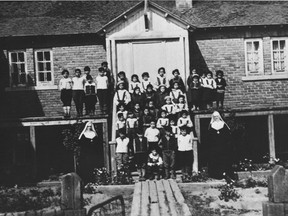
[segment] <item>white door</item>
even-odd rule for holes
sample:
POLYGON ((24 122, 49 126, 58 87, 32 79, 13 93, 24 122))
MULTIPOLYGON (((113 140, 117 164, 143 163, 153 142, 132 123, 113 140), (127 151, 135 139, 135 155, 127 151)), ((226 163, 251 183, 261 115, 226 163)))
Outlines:
POLYGON ((172 78, 172 70, 179 69, 181 76, 185 81, 185 67, 184 48, 183 43, 180 42, 179 39, 168 39, 164 40, 151 41, 153 40, 140 41, 118 42, 116 47, 117 51, 117 72, 121 71, 125 71, 128 79, 130 82, 131 75, 135 73, 139 75, 140 81, 142 72, 149 72, 150 78, 153 82, 156 82, 156 78, 158 71, 159 67, 164 67, 168 78, 172 78))

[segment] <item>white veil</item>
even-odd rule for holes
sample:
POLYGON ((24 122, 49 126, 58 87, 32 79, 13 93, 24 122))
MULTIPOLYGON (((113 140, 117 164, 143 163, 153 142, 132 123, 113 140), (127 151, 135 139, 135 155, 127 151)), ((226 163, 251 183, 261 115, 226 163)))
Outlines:
POLYGON ((83 135, 87 138, 90 139, 92 139, 96 137, 97 136, 98 136, 94 126, 92 122, 90 121, 88 121, 85 126, 79 137, 79 139, 81 139, 83 135), (91 131, 87 131, 87 127, 90 126, 91 126, 91 131))
POLYGON ((229 130, 230 130, 229 126, 225 123, 220 114, 218 111, 214 111, 211 117, 210 123, 209 125, 209 129, 210 127, 216 130, 219 130, 223 128, 225 124, 229 130), (214 117, 218 117, 219 119, 219 121, 215 121, 214 118, 214 117))

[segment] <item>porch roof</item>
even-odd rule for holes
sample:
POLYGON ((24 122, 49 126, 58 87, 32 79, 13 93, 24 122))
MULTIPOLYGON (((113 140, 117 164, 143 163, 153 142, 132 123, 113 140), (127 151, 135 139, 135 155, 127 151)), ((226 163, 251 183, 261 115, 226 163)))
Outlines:
MULTIPOLYGON (((137 5, 142 0, 126 1, 111 1, 32 1, 18 2, 14 1, 4 2, 0 1, 0 37, 19 36, 56 35, 97 33, 99 29, 106 25, 123 13, 128 11, 137 5)), ((288 1, 282 1, 217 1, 193 0, 193 8, 181 12, 175 8, 175 0, 168 0, 164 1, 153 0, 154 4, 165 10, 170 14, 184 23, 188 23, 192 26, 201 28, 246 26, 269 25, 283 25, 288 24, 288 1)))

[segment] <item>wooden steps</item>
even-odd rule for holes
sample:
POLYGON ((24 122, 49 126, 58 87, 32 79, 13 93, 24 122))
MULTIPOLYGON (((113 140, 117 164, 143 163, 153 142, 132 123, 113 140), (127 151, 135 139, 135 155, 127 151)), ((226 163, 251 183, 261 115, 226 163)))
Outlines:
POLYGON ((175 181, 171 179, 167 180, 163 180, 155 181, 157 180, 139 182, 135 184, 132 206, 131 212, 131 216, 191 216, 189 209, 179 188, 175 181))

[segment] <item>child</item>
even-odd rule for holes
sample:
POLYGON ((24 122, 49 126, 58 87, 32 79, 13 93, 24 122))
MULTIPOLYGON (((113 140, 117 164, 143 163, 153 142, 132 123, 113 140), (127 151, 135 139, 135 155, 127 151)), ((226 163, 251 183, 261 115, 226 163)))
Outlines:
POLYGON ((116 153, 115 158, 116 162, 117 170, 118 171, 125 169, 128 165, 129 153, 131 151, 131 147, 129 145, 129 141, 130 141, 128 137, 126 137, 125 129, 121 129, 120 131, 119 129, 119 136, 120 137, 116 138, 116 153))
POLYGON ((174 77, 169 81, 169 85, 170 89, 172 89, 174 85, 174 82, 178 82, 179 84, 179 88, 184 94, 186 91, 185 86, 183 81, 181 77, 180 78, 180 73, 178 69, 176 69, 172 71, 172 73, 174 77))
POLYGON ((117 117, 119 113, 122 113, 125 120, 127 119, 128 112, 129 111, 125 110, 125 106, 126 107, 124 103, 120 103, 118 106, 119 111, 118 109, 117 113, 117 117))
POLYGON ((163 86, 168 87, 168 82, 165 75, 166 73, 165 69, 164 67, 160 67, 158 70, 158 74, 156 78, 157 78, 157 82, 155 84, 156 89, 159 91, 160 86, 163 86))
POLYGON ((91 70, 89 66, 85 66, 84 68, 84 72, 85 82, 87 81, 87 76, 90 75, 91 70))
MULTIPOLYGON (((170 96, 172 98, 172 102, 175 104, 178 104, 179 102, 179 96, 182 95, 183 95, 185 99, 186 99, 186 95, 184 95, 184 94, 179 88, 179 82, 177 81, 175 81, 173 85, 173 88, 171 89, 170 96)), ((186 101, 188 100, 184 100, 186 101)))
POLYGON ((160 130, 160 134, 163 135, 164 135, 164 127, 170 126, 169 125, 169 120, 166 116, 166 112, 165 110, 161 110, 160 112, 160 116, 157 121, 156 127, 160 130))
POLYGON ((217 78, 215 79, 216 85, 216 105, 218 109, 218 107, 221 108, 223 108, 224 100, 225 88, 227 85, 226 81, 223 77, 224 74, 222 70, 217 70, 216 72, 216 76, 217 78), (219 101, 220 103, 220 107, 219 107, 219 101))
POLYGON ((118 78, 118 83, 122 81, 124 85, 124 89, 128 90, 129 83, 128 80, 124 71, 121 71, 117 74, 118 78))
POLYGON ((73 84, 72 89, 72 95, 74 103, 75 103, 77 114, 78 118, 80 116, 83 116, 83 106, 84 92, 85 76, 80 77, 81 75, 81 70, 79 69, 75 69, 75 75, 72 79, 73 84))
POLYGON ((61 91, 60 96, 61 100, 63 104, 64 117, 70 117, 70 113, 72 96, 72 80, 69 76, 69 71, 65 69, 62 72, 63 78, 60 79, 59 84, 59 90, 61 91))
POLYGON ((200 77, 199 80, 201 88, 200 89, 200 109, 206 109, 207 107, 207 106, 204 101, 203 97, 204 87, 204 80, 206 80, 206 74, 203 72, 200 77))
POLYGON ((173 119, 176 112, 176 110, 174 104, 173 105, 172 100, 170 96, 166 96, 165 99, 166 104, 162 106, 162 110, 165 110, 167 112, 167 116, 170 120, 173 119))
POLYGON ((150 127, 150 123, 152 119, 152 117, 149 112, 149 108, 147 107, 145 107, 143 111, 143 115, 141 119, 142 119, 141 122, 141 123, 143 127, 143 128, 145 132, 147 128, 150 127))
POLYGON ((214 91, 216 88, 216 83, 214 79, 211 71, 209 71, 206 76, 206 79, 203 80, 203 93, 202 97, 203 99, 204 105, 207 109, 211 109, 213 105, 213 99, 214 101, 213 95, 214 97, 214 91))
POLYGON ((86 78, 87 82, 86 82, 84 87, 85 91, 85 103, 86 111, 87 115, 95 115, 95 106, 97 101, 96 90, 96 85, 94 81, 93 83, 93 79, 91 75, 87 75, 86 78))
POLYGON ((148 157, 147 170, 149 175, 149 179, 152 180, 155 178, 154 174, 155 172, 157 176, 157 180, 160 180, 160 174, 162 171, 162 166, 163 162, 161 157, 160 156, 157 152, 155 148, 154 147, 151 151, 151 152, 148 157))
POLYGON ((131 83, 129 85, 129 91, 132 95, 134 93, 134 89, 137 87, 139 87, 141 91, 141 83, 140 83, 138 75, 134 74, 131 76, 131 83))
POLYGON ((131 102, 132 107, 137 103, 141 106, 139 107, 143 107, 145 103, 145 101, 144 103, 145 99, 144 95, 141 92, 140 88, 139 87, 135 87, 134 90, 133 94, 131 94, 131 100, 132 104, 131 102))
POLYGON ((143 112, 142 111, 139 103, 135 103, 133 111, 133 115, 136 117, 138 121, 138 125, 140 125, 141 118, 143 114, 143 112))
POLYGON ((158 117, 158 110, 154 105, 154 101, 153 100, 149 100, 147 105, 148 105, 149 112, 151 116, 155 119, 158 117))
POLYGON ((145 176, 146 172, 145 171, 147 159, 148 146, 148 142, 146 137, 143 136, 143 130, 139 129, 137 131, 137 135, 134 140, 133 144, 134 156, 135 163, 139 176, 139 181, 145 181, 145 176))
POLYGON ((101 63, 101 67, 103 68, 104 72, 104 76, 107 76, 108 82, 108 88, 110 89, 111 86, 113 89, 115 81, 113 75, 111 71, 108 67, 108 63, 109 62, 105 61, 101 63))
POLYGON ((190 76, 188 79, 187 83, 188 87, 188 98, 189 108, 190 106, 192 111, 197 110, 199 110, 201 99, 201 84, 199 80, 200 79, 198 74, 194 74, 190 80, 189 81, 190 76))
POLYGON ((176 115, 177 113, 177 118, 180 118, 181 116, 181 112, 184 110, 188 111, 189 110, 188 105, 185 100, 185 96, 184 95, 180 95, 178 99, 178 102, 180 103, 176 104, 175 103, 176 115))
POLYGON ((119 81, 117 85, 118 87, 117 92, 116 90, 114 98, 114 102, 117 106, 121 103, 124 103, 126 107, 130 102, 131 100, 130 94, 125 88, 124 89, 125 85, 124 81, 119 81))
POLYGON ((164 167, 165 171, 165 177, 163 178, 167 179, 170 178, 170 170, 171 172, 171 177, 174 179, 176 179, 175 170, 175 155, 178 147, 177 144, 177 140, 173 135, 170 127, 164 127, 165 132, 164 136, 162 136, 160 143, 160 147, 162 151, 164 167))
POLYGON ((176 124, 175 120, 171 119, 170 121, 170 125, 171 131, 174 137, 177 138, 178 138, 179 133, 180 135, 180 130, 178 126, 176 124))
POLYGON ((181 165, 182 175, 182 181, 185 182, 192 174, 193 154, 193 140, 191 135, 187 133, 188 131, 186 130, 188 130, 186 126, 184 126, 180 128, 180 134, 178 137, 178 143, 179 163, 180 167, 181 165))
POLYGON ((149 79, 149 77, 150 77, 148 72, 144 72, 143 74, 142 72, 142 78, 141 87, 143 92, 146 92, 147 88, 148 83, 149 84, 153 85, 152 84, 149 79))
POLYGON ((144 93, 144 99, 147 106, 147 102, 149 101, 153 101, 154 104, 156 104, 156 93, 153 89, 153 85, 149 84, 148 84, 146 88, 146 91, 144 93))
POLYGON ((105 76, 105 72, 103 67, 101 67, 97 70, 99 71, 97 78, 96 76, 97 94, 99 101, 100 108, 101 112, 106 113, 107 111, 107 105, 109 97, 108 94, 108 78, 109 77, 105 76))
POLYGON ((181 117, 178 119, 177 126, 180 128, 184 126, 189 127, 187 128, 192 128, 193 126, 193 124, 190 118, 189 114, 187 110, 183 110, 181 113, 181 117))
POLYGON ((165 105, 165 97, 169 95, 169 94, 165 85, 160 85, 158 89, 158 92, 156 94, 156 102, 157 102, 156 104, 158 109, 161 109, 162 106, 165 105))
POLYGON ((120 134, 120 132, 118 131, 123 130, 127 131, 126 130, 126 121, 122 113, 119 113, 117 116, 118 120, 116 122, 116 136, 117 138, 120 134))
POLYGON ((128 114, 128 116, 126 120, 126 125, 128 138, 129 138, 131 142, 132 142, 135 136, 135 131, 138 126, 138 121, 136 117, 134 116, 132 111, 129 111, 128 114))
POLYGON ((154 147, 154 149, 159 150, 159 146, 158 145, 160 137, 160 132, 156 127, 156 123, 154 119, 152 119, 150 123, 150 127, 146 129, 144 136, 147 138, 149 144, 149 148, 150 152, 154 147))

